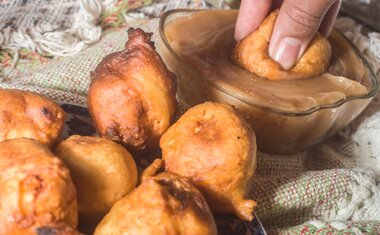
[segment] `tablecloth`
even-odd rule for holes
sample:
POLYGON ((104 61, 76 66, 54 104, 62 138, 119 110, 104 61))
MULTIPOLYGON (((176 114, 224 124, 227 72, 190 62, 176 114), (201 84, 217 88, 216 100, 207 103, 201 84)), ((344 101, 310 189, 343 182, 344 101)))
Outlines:
MULTIPOLYGON (((128 37, 126 31, 129 26, 140 27, 147 31, 154 32, 153 40, 157 41, 158 17, 166 10, 174 8, 228 8, 237 6, 236 1, 207 0, 182 0, 178 1, 160 0, 153 1, 101 0, 5 0, 0 2, 0 87, 22 89, 38 92, 59 101, 81 104, 86 104, 86 95, 90 82, 90 73, 105 55, 123 48, 128 37)), ((256 212, 267 230, 271 234, 380 234, 380 99, 378 95, 363 114, 348 127, 328 141, 305 152, 294 155, 279 156, 258 152, 258 165, 253 184, 251 195, 258 203, 256 212)), ((376 72, 379 72, 380 50, 379 35, 375 32, 365 35, 361 34, 361 26, 351 19, 341 17, 335 25, 347 35, 368 58, 376 72)))

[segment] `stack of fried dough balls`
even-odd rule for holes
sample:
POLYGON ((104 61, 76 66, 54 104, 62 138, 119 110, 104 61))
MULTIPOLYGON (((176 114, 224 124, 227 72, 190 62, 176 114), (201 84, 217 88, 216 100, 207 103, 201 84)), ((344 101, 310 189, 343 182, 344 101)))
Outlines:
POLYGON ((176 108, 174 75, 169 72, 150 41, 150 36, 139 29, 129 29, 129 38, 124 51, 114 53, 104 58, 93 74, 93 78, 88 97, 89 109, 98 133, 103 137, 121 142, 134 152, 141 153, 161 145, 163 159, 157 160, 145 170, 141 177, 142 183, 132 192, 116 203, 96 228, 95 235, 111 234, 216 234, 216 226, 209 205, 213 212, 234 213, 242 219, 253 220, 253 209, 256 203, 247 197, 256 165, 256 149, 255 134, 238 111, 228 104, 206 103, 192 108, 181 117, 173 126, 169 127, 174 117, 176 108))
POLYGON ((77 225, 77 205, 75 188, 70 176, 69 171, 59 159, 53 155, 47 147, 31 139, 19 138, 17 139, 7 140, 0 143, 0 234, 39 234, 38 231, 50 230, 55 231, 66 231, 66 234, 76 234, 74 229, 77 225))
POLYGON ((176 112, 176 78, 166 67, 150 40, 151 34, 146 34, 140 29, 128 29, 129 38, 125 50, 111 54, 104 58, 92 75, 93 79, 88 96, 88 106, 94 125, 100 137, 74 135, 58 143, 64 122, 64 112, 56 103, 42 96, 29 92, 0 89, 0 142, 0 176, 0 234, 43 234, 74 235, 79 233, 76 229, 79 215, 80 228, 90 231, 97 225, 95 235, 147 234, 217 235, 217 229, 212 212, 233 213, 245 220, 252 220, 255 202, 247 198, 256 164, 256 151, 255 134, 236 109, 229 105, 208 102, 191 108, 172 126, 176 112), (155 153, 161 146, 163 159, 156 159, 143 173, 140 178, 141 184, 136 188, 138 177, 137 167, 131 153, 140 158, 155 153), (49 149, 54 149, 54 155, 49 149))
POLYGON ((142 183, 131 193, 116 203, 95 230, 95 235, 132 234, 194 234, 216 234, 215 223, 209 205, 213 212, 224 213, 233 213, 242 219, 249 221, 253 220, 253 209, 256 203, 248 198, 248 195, 256 166, 256 149, 255 134, 236 109, 227 104, 222 104, 207 102, 190 109, 174 124, 167 131, 161 138, 162 159, 157 159, 145 170, 141 176, 142 183))
POLYGON ((96 225, 112 206, 116 202, 135 188, 137 180, 137 170, 136 165, 132 157, 124 147, 112 141, 96 137, 72 136, 56 146, 61 134, 65 115, 61 107, 53 101, 43 96, 30 92, 25 91, 0 89, 0 142, 0 171, 0 234, 56 234, 61 235, 79 234, 76 230, 78 223, 78 208, 81 223, 96 225), (55 156, 48 148, 55 148, 55 156))
POLYGON ((77 208, 76 191, 68 170, 62 161, 54 155, 50 150, 59 139, 64 123, 65 114, 61 107, 53 101, 41 95, 26 91, 7 89, 0 89, 0 194, 0 234, 25 235, 49 234, 70 235, 80 234, 76 231, 77 221, 77 208))

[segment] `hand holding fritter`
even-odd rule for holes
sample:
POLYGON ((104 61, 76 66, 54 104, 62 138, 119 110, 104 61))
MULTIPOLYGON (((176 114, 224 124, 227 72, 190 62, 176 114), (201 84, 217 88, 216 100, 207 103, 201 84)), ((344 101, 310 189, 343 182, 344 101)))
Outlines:
POLYGON ((278 14, 278 9, 269 15, 263 22, 258 29, 250 34, 239 42, 236 46, 233 52, 232 59, 234 62, 258 76, 273 80, 280 80, 303 79, 318 76, 327 70, 331 56, 331 47, 329 42, 321 34, 317 32, 303 55, 295 65, 294 67, 289 70, 285 70, 277 62, 270 58, 268 53, 269 43, 275 22, 278 14))

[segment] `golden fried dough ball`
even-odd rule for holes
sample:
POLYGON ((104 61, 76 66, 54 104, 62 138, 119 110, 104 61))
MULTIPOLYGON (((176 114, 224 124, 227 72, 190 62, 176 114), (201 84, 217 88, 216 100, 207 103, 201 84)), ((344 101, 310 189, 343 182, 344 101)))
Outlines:
POLYGON ((263 22, 256 31, 253 32, 238 43, 233 51, 232 60, 244 68, 257 75, 272 80, 279 80, 300 79, 314 77, 320 75, 328 69, 329 63, 331 56, 331 46, 327 39, 317 32, 313 39, 311 41, 303 56, 299 60, 294 67, 289 70, 289 71, 282 69, 281 65, 272 59, 270 57, 268 53, 269 43, 276 19, 278 14, 278 9, 269 15, 263 22))
POLYGON ((224 213, 233 212, 243 220, 253 220, 252 210, 256 204, 253 200, 245 199, 250 188, 250 184, 256 167, 256 142, 255 135, 251 128, 237 111, 231 105, 206 102, 190 109, 173 125, 168 130, 161 138, 160 143, 165 164, 165 169, 184 177, 190 177, 199 190, 202 192, 211 208, 215 212, 219 212, 224 213))
POLYGON ((56 142, 62 130, 64 122, 64 112, 61 107, 51 100, 42 96, 31 92, 16 90, 0 89, 0 141, 22 137, 34 139, 50 147, 56 142))
POLYGON ((89 137, 76 135, 70 137, 59 144, 54 153, 61 158, 70 170, 73 180, 78 192, 78 204, 80 219, 87 221, 97 222, 110 210, 114 203, 130 192, 135 188, 137 180, 137 170, 135 162, 129 152, 122 146, 110 140, 103 139, 98 137, 89 137))
POLYGON ((74 228, 77 226, 77 209, 76 192, 68 170, 60 159, 56 157, 43 145, 32 139, 18 138, 19 139, 7 140, 0 143, 0 234, 15 234, 10 231, 27 230, 38 225, 56 224, 62 222, 74 228))
POLYGON ((125 50, 111 54, 104 58, 93 73, 93 80, 88 93, 88 105, 93 121, 96 126, 98 132, 102 137, 123 142, 127 145, 129 150, 136 151, 158 147, 159 138, 166 130, 169 126, 175 115, 176 109, 176 82, 175 75, 169 71, 159 55, 155 50, 153 44, 150 40, 151 34, 144 33, 141 29, 136 29, 130 28, 128 31, 129 39, 125 46, 125 50))
POLYGON ((216 235, 217 231, 215 223, 211 212, 202 194, 192 185, 188 179, 182 178, 172 173, 164 172, 155 177, 148 177, 138 188, 115 204, 111 210, 97 227, 94 234, 97 235, 131 235, 133 234, 144 235, 216 235))

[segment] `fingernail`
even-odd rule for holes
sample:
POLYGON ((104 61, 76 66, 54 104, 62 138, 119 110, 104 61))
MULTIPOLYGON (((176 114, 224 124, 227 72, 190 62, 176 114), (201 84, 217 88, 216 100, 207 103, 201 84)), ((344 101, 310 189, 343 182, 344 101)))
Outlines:
POLYGON ((271 55, 271 57, 281 65, 283 69, 288 70, 292 68, 294 66, 298 59, 300 52, 302 43, 299 39, 288 37, 284 37, 279 43, 277 47, 271 55))

